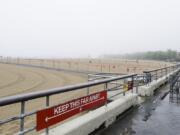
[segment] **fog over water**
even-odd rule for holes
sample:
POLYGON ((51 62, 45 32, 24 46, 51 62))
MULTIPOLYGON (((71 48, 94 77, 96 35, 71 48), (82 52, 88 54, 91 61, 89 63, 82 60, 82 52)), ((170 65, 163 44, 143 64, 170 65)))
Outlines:
POLYGON ((127 53, 152 50, 165 50, 169 48, 174 49, 179 51, 180 38, 180 0, 153 0, 149 1, 139 0, 128 0, 124 1, 114 0, 67 0, 22 0, 0 0, 0 55, 8 56, 39 57, 89 57, 87 56, 95 57, 104 54, 123 53, 127 53))

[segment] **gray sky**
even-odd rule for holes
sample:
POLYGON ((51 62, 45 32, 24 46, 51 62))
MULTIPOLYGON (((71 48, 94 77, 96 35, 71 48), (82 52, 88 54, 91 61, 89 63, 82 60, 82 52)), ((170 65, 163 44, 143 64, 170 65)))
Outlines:
POLYGON ((165 50, 169 48, 179 50, 180 38, 180 0, 0 0, 0 55, 21 56, 44 57, 61 57, 98 56, 102 54, 122 53, 152 50, 165 50))

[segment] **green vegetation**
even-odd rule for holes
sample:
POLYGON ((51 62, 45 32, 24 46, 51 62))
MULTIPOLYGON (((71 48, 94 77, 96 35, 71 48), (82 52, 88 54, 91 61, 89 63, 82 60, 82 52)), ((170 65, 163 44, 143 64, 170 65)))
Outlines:
POLYGON ((119 55, 106 55, 103 57, 113 58, 117 58, 132 59, 139 59, 154 60, 172 61, 180 61, 180 52, 179 52, 172 50, 168 49, 170 50, 164 51, 155 51, 141 52, 129 54, 119 55))

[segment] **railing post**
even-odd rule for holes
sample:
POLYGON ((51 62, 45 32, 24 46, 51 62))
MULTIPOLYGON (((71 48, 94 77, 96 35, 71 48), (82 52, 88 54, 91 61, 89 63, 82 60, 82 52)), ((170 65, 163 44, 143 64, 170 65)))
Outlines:
POLYGON ((152 76, 150 72, 146 72, 148 73, 145 73, 146 79, 147 86, 152 80, 152 76))
POLYGON ((108 91, 108 83, 105 83, 104 88, 104 90, 108 91))
MULTIPOLYGON (((138 90, 139 84, 138 76, 136 76, 136 94, 138 94, 138 90)), ((144 76, 143 75, 143 77, 144 77, 144 76)))
MULTIPOLYGON (((123 96, 125 96, 125 89, 123 88, 124 89, 123 92, 123 96)), ((124 86, 122 87, 125 87, 125 83, 126 83, 124 79, 124 86)))
POLYGON ((158 71, 156 71, 156 80, 158 80, 158 71))
POLYGON ((22 101, 21 104, 21 111, 20 118, 21 116, 20 121, 20 135, 24 135, 23 131, 24 133, 24 121, 25 107, 25 101, 22 101))
MULTIPOLYGON (((46 96, 46 107, 50 106, 49 105, 49 96, 46 96)), ((46 128, 46 132, 45 130, 46 134, 47 135, 49 135, 49 128, 46 128)))
MULTIPOLYGON (((87 87, 87 94, 88 96, 90 92, 89 91, 89 87, 87 87)), ((88 73, 88 81, 89 83, 89 78, 90 78, 88 73)))
MULTIPOLYGON (((108 83, 106 82, 104 86, 104 90, 106 90, 108 94, 108 83)), ((107 100, 105 105, 107 106, 107 100)))
POLYGON ((134 80, 134 76, 132 76, 132 85, 131 83, 132 87, 132 94, 133 92, 134 80))

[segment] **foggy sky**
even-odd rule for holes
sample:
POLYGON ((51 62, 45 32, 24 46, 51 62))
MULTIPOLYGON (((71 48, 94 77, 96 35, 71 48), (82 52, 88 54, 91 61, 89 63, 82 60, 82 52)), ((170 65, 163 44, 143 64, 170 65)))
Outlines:
POLYGON ((39 57, 79 57, 98 56, 103 54, 124 53, 138 52, 152 50, 165 50, 169 48, 180 51, 179 47, 180 41, 180 0, 0 0, 0 55, 8 56, 39 57))

